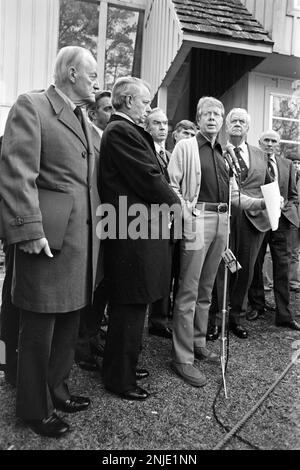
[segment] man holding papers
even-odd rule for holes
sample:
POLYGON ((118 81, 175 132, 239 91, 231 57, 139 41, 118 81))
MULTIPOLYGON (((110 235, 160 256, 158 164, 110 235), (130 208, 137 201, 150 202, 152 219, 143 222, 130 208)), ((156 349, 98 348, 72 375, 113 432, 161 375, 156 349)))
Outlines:
POLYGON ((284 199, 284 205, 282 209, 277 230, 266 231, 258 257, 255 266, 254 275, 251 287, 249 291, 249 302, 252 309, 247 315, 248 320, 252 321, 257 319, 260 314, 264 313, 265 300, 262 273, 262 267, 267 245, 269 243, 273 264, 274 295, 276 306, 276 315, 275 319, 276 325, 290 328, 296 330, 300 330, 300 325, 296 322, 290 309, 289 274, 289 269, 291 257, 291 226, 299 227, 298 206, 298 200, 295 174, 293 166, 290 160, 275 155, 275 148, 280 142, 280 137, 278 133, 272 130, 263 133, 260 138, 259 142, 262 149, 268 157, 268 170, 271 177, 274 181, 278 183, 281 195, 284 199))
MULTIPOLYGON (((229 319, 229 326, 232 332, 241 339, 247 338, 248 333, 244 325, 244 319, 246 310, 248 290, 251 284, 254 266, 257 255, 264 237, 264 233, 270 229, 269 219, 266 210, 245 210, 241 205, 233 207, 231 223, 231 248, 242 268, 236 273, 231 275, 229 292, 231 309, 229 319)), ((233 156, 241 192, 251 197, 262 197, 261 186, 271 181, 267 171, 267 159, 261 150, 248 144, 246 140, 250 124, 250 117, 245 109, 235 108, 228 113, 226 120, 226 130, 228 137, 227 149, 233 156)))

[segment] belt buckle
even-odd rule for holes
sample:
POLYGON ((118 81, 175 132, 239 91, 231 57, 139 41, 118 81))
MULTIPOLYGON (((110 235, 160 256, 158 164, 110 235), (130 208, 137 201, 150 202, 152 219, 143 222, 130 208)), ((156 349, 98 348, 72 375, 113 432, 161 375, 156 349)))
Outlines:
POLYGON ((227 211, 227 203, 220 203, 217 207, 218 214, 219 213, 226 213, 227 211))

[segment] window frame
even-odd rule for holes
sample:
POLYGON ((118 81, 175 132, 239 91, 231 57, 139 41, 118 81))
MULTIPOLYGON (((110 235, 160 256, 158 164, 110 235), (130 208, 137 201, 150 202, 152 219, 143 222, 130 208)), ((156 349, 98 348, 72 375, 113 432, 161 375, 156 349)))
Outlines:
MULTIPOLYGON (((296 119, 283 117, 278 117, 273 115, 273 97, 275 96, 292 98, 294 94, 296 98, 300 103, 300 95, 296 95, 291 89, 277 88, 272 88, 266 87, 266 95, 265 108, 267 111, 265 118, 265 129, 273 129, 273 119, 277 119, 283 121, 298 122, 300 127, 300 118, 296 119)), ((298 142, 293 140, 280 139, 280 143, 283 144, 297 145, 299 149, 300 154, 300 133, 298 142)))

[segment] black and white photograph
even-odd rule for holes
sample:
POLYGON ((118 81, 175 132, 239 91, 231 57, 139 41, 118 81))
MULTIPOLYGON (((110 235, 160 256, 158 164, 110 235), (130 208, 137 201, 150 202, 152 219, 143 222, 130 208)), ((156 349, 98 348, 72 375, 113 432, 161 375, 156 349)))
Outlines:
POLYGON ((195 466, 215 456, 244 456, 233 451, 300 451, 300 0, 0 0, 0 451, 90 451, 99 465, 144 466, 195 466))

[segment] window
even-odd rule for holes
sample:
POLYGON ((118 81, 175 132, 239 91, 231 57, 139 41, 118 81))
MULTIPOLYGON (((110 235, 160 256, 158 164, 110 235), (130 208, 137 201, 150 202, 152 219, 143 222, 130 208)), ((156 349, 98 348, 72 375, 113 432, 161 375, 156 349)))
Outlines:
POLYGON ((135 54, 137 32, 139 17, 138 12, 126 9, 118 8, 109 6, 108 11, 107 31, 105 75, 105 88, 111 89, 113 84, 119 76, 136 75, 133 69, 135 54))
POLYGON ((270 107, 271 107, 270 111, 271 128, 279 133, 281 137, 281 151, 283 156, 294 155, 300 159, 300 92, 296 92, 292 95, 277 93, 271 93, 270 107))
MULTIPOLYGON (((105 52, 104 89, 111 89, 116 79, 121 76, 131 75, 139 77, 141 65, 142 36, 144 15, 142 11, 131 8, 124 8, 113 6, 108 3, 106 42, 103 46, 105 52)), ((99 0, 60 0, 60 9, 59 30, 58 49, 68 45, 75 45, 84 47, 90 49, 97 60, 98 35, 99 23, 99 0)))
POLYGON ((288 0, 287 7, 287 15, 296 16, 300 17, 300 0, 288 0))
POLYGON ((59 36, 58 43, 58 49, 59 49, 65 46, 81 46, 91 50, 94 56, 97 57, 98 24, 99 18, 98 3, 74 0, 60 0, 59 36))

